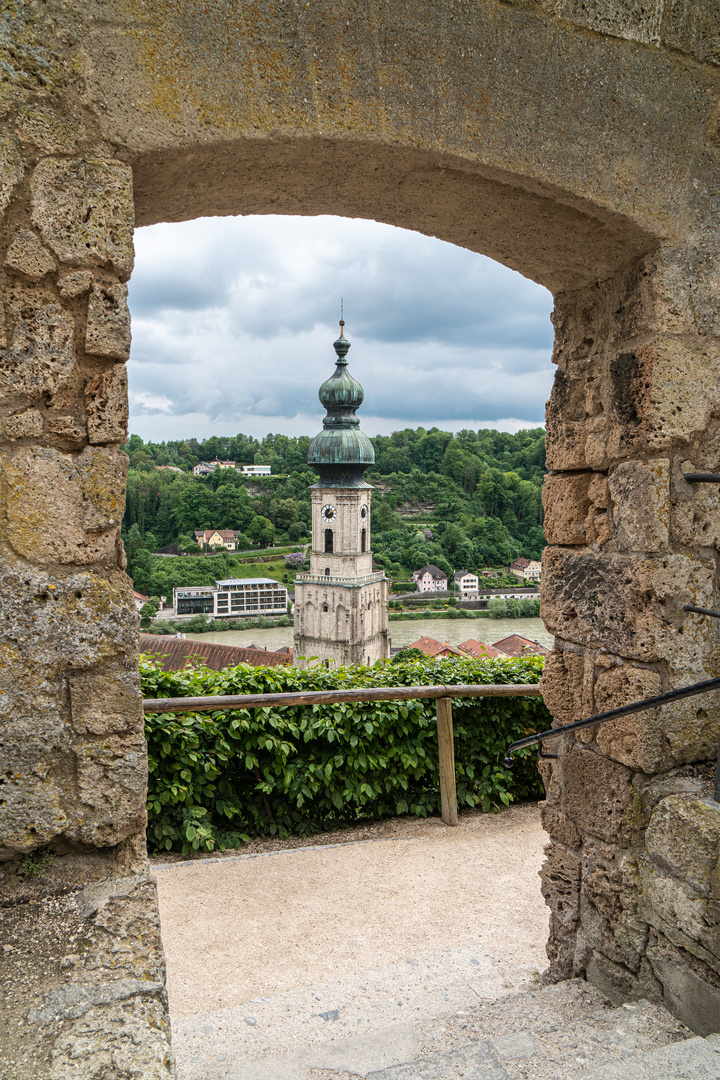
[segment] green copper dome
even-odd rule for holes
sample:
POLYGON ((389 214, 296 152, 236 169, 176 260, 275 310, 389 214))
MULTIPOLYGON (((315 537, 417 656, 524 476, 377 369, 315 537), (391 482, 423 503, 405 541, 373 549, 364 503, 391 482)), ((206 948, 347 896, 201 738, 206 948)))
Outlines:
POLYGON ((364 397, 363 387, 347 371, 347 355, 350 345, 343 332, 344 324, 341 320, 341 335, 333 344, 337 355, 336 369, 332 376, 323 383, 319 392, 319 399, 328 412, 323 421, 323 431, 317 435, 310 445, 308 461, 320 474, 320 481, 314 486, 369 487, 362 475, 365 469, 374 463, 374 450, 370 441, 359 429, 359 420, 355 415, 356 409, 362 404, 364 397))

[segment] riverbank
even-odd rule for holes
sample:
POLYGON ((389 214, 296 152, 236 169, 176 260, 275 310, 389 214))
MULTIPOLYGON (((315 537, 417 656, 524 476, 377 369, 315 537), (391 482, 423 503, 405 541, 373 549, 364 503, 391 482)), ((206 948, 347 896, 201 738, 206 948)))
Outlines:
MULTIPOLYGON (((403 647, 411 644, 422 636, 426 636, 456 644, 472 638, 490 644, 512 634, 517 634, 550 648, 554 645, 554 636, 548 632, 539 618, 499 619, 481 622, 464 617, 452 620, 428 617, 420 619, 408 619, 392 622, 390 636, 394 647, 403 647)), ((292 626, 274 626, 240 631, 227 629, 210 631, 205 633, 187 632, 187 639, 245 647, 252 645, 272 651, 293 645, 292 626)))
MULTIPOLYGON (((201 615, 186 620, 163 618, 153 620, 148 628, 143 628, 143 632, 160 636, 173 636, 179 632, 184 633, 193 638, 203 636, 277 628, 292 627, 293 621, 292 616, 283 616, 277 619, 262 616, 257 619, 230 619, 226 620, 210 619, 201 615)), ((541 620, 523 619, 494 619, 487 610, 465 610, 457 608, 451 608, 446 611, 429 612, 389 612, 389 621, 394 623, 403 621, 408 622, 441 621, 441 620, 469 622, 475 620, 488 620, 494 623, 524 623, 541 620)), ((292 645, 292 632, 287 643, 292 645)), ((521 633, 520 629, 511 632, 521 633)))

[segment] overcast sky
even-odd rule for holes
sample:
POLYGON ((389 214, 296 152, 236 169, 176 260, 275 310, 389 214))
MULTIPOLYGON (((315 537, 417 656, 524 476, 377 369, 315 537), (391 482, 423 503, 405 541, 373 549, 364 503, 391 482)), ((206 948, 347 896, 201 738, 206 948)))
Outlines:
POLYGON ((136 263, 130 286, 133 339, 130 361, 130 430, 151 441, 215 435, 316 434, 324 414, 316 395, 320 384, 333 371, 341 295, 345 302, 346 335, 351 341, 350 370, 366 389, 360 415, 363 429, 370 435, 421 425, 456 430, 466 427, 495 427, 510 431, 541 425, 551 385, 552 299, 548 291, 487 258, 421 235, 374 222, 327 217, 270 217, 208 218, 142 228, 135 232, 136 263))

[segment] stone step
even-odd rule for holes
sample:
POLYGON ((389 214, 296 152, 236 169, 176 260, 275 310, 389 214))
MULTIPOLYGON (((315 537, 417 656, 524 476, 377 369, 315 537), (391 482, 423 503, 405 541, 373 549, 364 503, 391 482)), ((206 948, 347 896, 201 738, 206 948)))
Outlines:
POLYGON ((585 1070, 577 1075, 577 1080, 720 1080, 720 1036, 712 1035, 707 1038, 692 1038, 636 1056, 633 1060, 623 1063, 610 1063, 597 1069, 585 1070))
POLYGON ((239 1010, 222 1010, 173 1025, 180 1080, 399 1080, 569 1080, 720 1080, 720 1036, 697 1039, 660 1005, 643 1001, 614 1008, 597 989, 579 979, 543 988, 527 979, 521 992, 509 992, 507 975, 493 970, 492 957, 476 954, 422 960, 366 974, 361 984, 340 980, 280 998, 251 1002, 239 1010))

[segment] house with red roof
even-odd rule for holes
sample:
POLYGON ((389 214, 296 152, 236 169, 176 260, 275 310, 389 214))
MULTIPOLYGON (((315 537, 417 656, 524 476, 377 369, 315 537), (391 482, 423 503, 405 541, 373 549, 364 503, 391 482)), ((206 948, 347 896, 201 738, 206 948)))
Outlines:
POLYGON ((467 658, 467 654, 460 649, 446 642, 441 642, 428 636, 423 635, 420 639, 405 647, 418 649, 429 657, 449 657, 454 656, 463 658, 467 658))
POLYGON ((530 640, 517 634, 513 634, 494 643, 492 647, 507 655, 515 657, 521 657, 534 655, 541 656, 549 655, 551 650, 540 644, 539 642, 530 640))
POLYGON ((496 648, 481 641, 473 639, 469 639, 458 646, 458 647, 476 658, 484 659, 503 658, 508 655, 502 652, 496 648))

